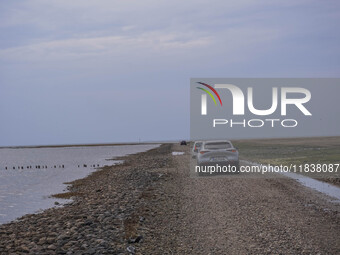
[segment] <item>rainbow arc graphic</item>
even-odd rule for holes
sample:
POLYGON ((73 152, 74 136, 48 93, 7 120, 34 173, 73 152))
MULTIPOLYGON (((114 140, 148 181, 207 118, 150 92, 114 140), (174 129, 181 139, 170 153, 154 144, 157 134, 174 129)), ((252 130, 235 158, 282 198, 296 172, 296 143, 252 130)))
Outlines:
MULTIPOLYGON (((211 85, 201 82, 197 82, 197 83, 202 85, 206 87, 212 91, 217 97, 219 101, 221 106, 222 106, 222 102, 220 97, 218 93, 211 85)), ((214 96, 213 95, 210 91, 204 88, 198 87, 196 88, 199 89, 207 93, 213 100, 215 104, 216 106, 217 104, 217 103, 214 96)))

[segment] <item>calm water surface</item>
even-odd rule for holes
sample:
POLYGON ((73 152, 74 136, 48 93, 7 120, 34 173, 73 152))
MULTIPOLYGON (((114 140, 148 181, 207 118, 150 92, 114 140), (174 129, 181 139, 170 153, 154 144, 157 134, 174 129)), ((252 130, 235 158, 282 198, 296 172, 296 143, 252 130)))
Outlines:
POLYGON ((112 165, 120 161, 109 160, 113 158, 150 150, 159 146, 154 144, 144 145, 99 146, 79 147, 39 148, 19 148, 17 149, 5 148, 0 149, 0 224, 8 222, 28 213, 34 213, 54 206, 54 202, 64 203, 70 201, 50 198, 52 194, 60 193, 66 191, 66 186, 63 182, 68 182, 85 177, 90 173, 96 170, 97 166, 112 165), (39 170, 36 166, 40 166, 39 170))

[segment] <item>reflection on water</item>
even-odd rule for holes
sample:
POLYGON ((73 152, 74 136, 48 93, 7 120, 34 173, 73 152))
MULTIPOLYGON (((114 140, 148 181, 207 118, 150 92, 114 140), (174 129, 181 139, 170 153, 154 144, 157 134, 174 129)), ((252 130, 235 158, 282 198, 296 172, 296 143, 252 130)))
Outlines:
MULTIPOLYGON (((290 172, 282 172, 275 175, 277 176, 280 174, 286 177, 294 179, 300 183, 301 184, 307 187, 327 195, 332 199, 331 201, 336 203, 340 203, 340 188, 334 185, 308 177, 301 174, 298 174, 290 172)), ((240 161, 245 164, 252 165, 262 166, 263 165, 257 163, 244 160, 240 161)))
POLYGON ((336 186, 320 181, 313 179, 309 177, 298 174, 292 173, 284 173, 284 175, 294 179, 296 180, 305 186, 316 190, 336 199, 332 201, 336 202, 340 202, 340 188, 336 186))

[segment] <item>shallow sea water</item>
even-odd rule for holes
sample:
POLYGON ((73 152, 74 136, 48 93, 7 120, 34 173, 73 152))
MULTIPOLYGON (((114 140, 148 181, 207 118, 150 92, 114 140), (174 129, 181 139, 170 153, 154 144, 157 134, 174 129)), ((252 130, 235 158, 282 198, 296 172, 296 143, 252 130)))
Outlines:
POLYGON ((133 154, 149 150, 160 146, 156 144, 142 144, 138 145, 98 146, 40 148, 0 148, 0 224, 6 223, 26 214, 33 213, 55 206, 54 202, 66 203, 71 200, 50 198, 51 195, 59 193, 65 192, 67 187, 64 183, 85 177, 99 167, 116 164, 122 161, 112 160, 112 158, 133 154))

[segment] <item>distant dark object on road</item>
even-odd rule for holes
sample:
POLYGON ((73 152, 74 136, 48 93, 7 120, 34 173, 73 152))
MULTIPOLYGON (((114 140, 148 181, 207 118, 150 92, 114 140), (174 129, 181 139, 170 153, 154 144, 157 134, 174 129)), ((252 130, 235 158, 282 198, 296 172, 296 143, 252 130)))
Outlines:
POLYGON ((187 145, 187 143, 184 139, 183 141, 181 141, 180 145, 187 145))

